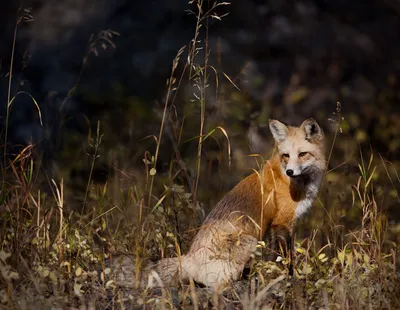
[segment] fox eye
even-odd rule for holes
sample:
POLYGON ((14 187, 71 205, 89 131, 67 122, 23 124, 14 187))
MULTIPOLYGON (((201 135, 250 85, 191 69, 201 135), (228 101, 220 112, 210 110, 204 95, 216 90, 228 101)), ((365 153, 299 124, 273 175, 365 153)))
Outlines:
POLYGON ((300 152, 298 156, 301 157, 305 156, 308 152, 300 152))
POLYGON ((285 153, 283 155, 282 153, 282 158, 289 158, 289 154, 285 153))

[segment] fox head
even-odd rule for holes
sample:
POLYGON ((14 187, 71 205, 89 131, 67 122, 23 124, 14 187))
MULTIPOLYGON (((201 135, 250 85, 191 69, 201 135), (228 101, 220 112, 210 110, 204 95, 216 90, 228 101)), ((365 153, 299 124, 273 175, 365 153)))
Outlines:
POLYGON ((295 178, 301 176, 307 176, 312 177, 325 169, 324 144, 324 135, 322 130, 318 124, 312 117, 304 121, 300 127, 295 127, 287 126, 281 122, 274 120, 269 120, 269 127, 276 143, 280 158, 282 170, 288 177, 295 178))

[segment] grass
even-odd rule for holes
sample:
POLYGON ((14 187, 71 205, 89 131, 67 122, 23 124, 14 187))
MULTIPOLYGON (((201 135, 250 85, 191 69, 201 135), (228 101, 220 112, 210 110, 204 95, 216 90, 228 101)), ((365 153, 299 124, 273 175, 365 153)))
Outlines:
MULTIPOLYGON (((357 162, 343 163, 343 159, 334 155, 340 148, 342 115, 338 105, 333 134, 327 132, 328 140, 332 140, 329 153, 330 165, 318 200, 305 220, 297 228, 294 278, 288 276, 287 260, 275 261, 261 260, 262 253, 268 250, 264 242, 260 241, 248 276, 221 291, 212 292, 193 283, 183 283, 176 287, 164 287, 156 289, 120 286, 109 265, 110 261, 119 259, 121 252, 135 258, 129 266, 136 279, 151 260, 179 255, 185 252, 207 212, 204 202, 215 201, 217 197, 207 198, 200 188, 217 177, 215 173, 204 160, 205 145, 212 142, 220 145, 217 155, 219 162, 232 170, 220 172, 226 180, 250 172, 249 166, 245 171, 231 156, 231 141, 228 128, 207 123, 207 105, 213 83, 218 94, 221 76, 234 88, 233 80, 226 73, 219 73, 210 63, 207 35, 210 21, 222 19, 215 13, 228 3, 204 2, 200 0, 189 3, 196 8, 195 14, 197 22, 194 38, 186 48, 180 49, 173 63, 157 137, 153 136, 155 143, 143 156, 144 169, 133 177, 129 170, 115 167, 115 175, 105 184, 93 184, 92 173, 99 156, 106 156, 101 146, 106 135, 98 122, 89 157, 89 175, 79 209, 72 208, 72 191, 63 177, 48 180, 45 187, 41 181, 46 179, 35 152, 35 145, 27 145, 16 155, 9 154, 6 123, 2 172, 0 251, 0 306, 11 309, 106 309, 155 308, 210 309, 396 309, 400 307, 400 293, 397 228, 399 224, 391 222, 388 214, 390 203, 399 199, 396 188, 400 182, 395 164, 388 163, 371 148, 369 152, 361 151, 357 162), (199 110, 197 122, 190 115, 179 117, 178 93, 183 82, 193 85, 192 105, 199 110), (170 162, 166 171, 157 170, 161 152, 168 152, 161 142, 166 138, 173 142, 170 162), (199 124, 198 134, 187 138, 188 121, 199 124), (194 156, 182 155, 181 149, 189 143, 196 143, 194 156), (344 174, 340 170, 345 164, 356 169, 354 173, 344 174)), ((13 97, 11 87, 8 94, 7 121, 13 97)), ((111 40, 106 31, 98 38, 111 40)), ((79 79, 69 95, 79 86, 79 79)), ((95 50, 95 45, 90 44, 90 51, 95 50)), ((12 70, 11 66, 9 76, 11 82, 12 70)), ((128 162, 128 156, 121 161, 128 162)))

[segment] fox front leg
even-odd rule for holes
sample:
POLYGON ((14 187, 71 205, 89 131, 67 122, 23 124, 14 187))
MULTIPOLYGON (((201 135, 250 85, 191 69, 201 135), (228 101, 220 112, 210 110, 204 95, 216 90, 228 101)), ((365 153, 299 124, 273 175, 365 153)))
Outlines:
POLYGON ((293 248, 292 233, 292 229, 282 225, 274 225, 271 227, 272 233, 272 241, 273 251, 277 253, 281 253, 282 257, 286 257, 289 262, 289 275, 293 277, 293 248))

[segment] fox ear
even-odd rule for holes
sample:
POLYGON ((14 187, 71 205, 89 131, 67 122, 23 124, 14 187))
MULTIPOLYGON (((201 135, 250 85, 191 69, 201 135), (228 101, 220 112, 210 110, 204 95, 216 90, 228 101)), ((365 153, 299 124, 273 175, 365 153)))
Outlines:
POLYGON ((288 135, 289 130, 288 130, 287 126, 279 121, 270 119, 269 122, 269 127, 274 139, 277 143, 280 143, 286 139, 288 135))
POLYGON ((324 135, 322 130, 315 119, 311 118, 309 118, 304 121, 300 127, 304 129, 306 136, 306 140, 313 141, 320 141, 323 139, 324 135))

